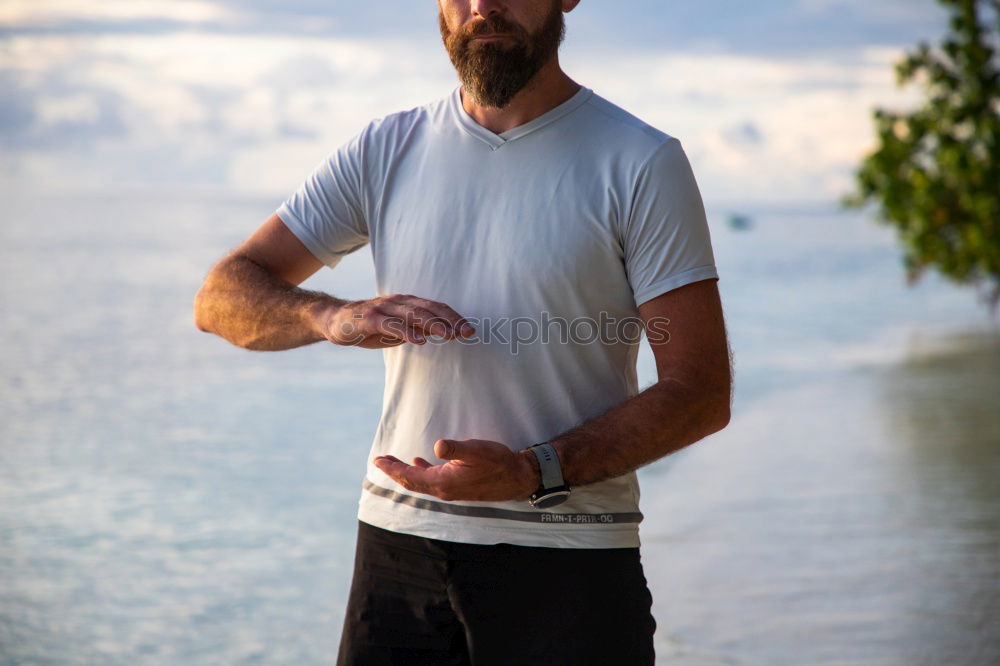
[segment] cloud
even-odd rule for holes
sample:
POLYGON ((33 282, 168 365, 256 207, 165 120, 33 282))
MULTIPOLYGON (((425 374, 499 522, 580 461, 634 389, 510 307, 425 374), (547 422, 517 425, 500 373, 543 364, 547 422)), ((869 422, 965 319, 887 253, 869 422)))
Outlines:
POLYGON ((195 23, 235 19, 240 13, 234 8, 200 0, 102 0, 95 2, 80 2, 76 0, 6 0, 0 7, 0 25, 7 27, 34 25, 54 25, 61 22, 85 20, 130 21, 145 19, 158 19, 189 23, 195 23))
MULTIPOLYGON (((433 6, 426 3, 331 3, 327 0, 215 0, 108 0, 82 4, 68 0, 12 0, 0 10, 0 145, 0 171, 5 179, 78 184, 82 174, 92 186, 127 183, 209 183, 284 195, 327 153, 375 117, 435 99, 451 91, 456 80, 437 37, 433 6)), ((911 99, 893 89, 891 63, 915 34, 933 24, 934 3, 888 0, 874 13, 857 0, 783 0, 753 4, 706 0, 695 4, 637 0, 628 7, 593 0, 582 3, 572 16, 562 59, 573 76, 607 98, 682 140, 709 199, 831 198, 843 191, 849 170, 870 142, 869 108, 876 104, 907 104, 911 99)))
POLYGON ((626 4, 584 0, 570 18, 569 40, 577 40, 592 50, 602 48, 670 51, 723 52, 795 59, 803 55, 877 46, 901 47, 939 33, 945 25, 943 9, 933 0, 771 0, 765 2, 735 2, 731 0, 705 0, 667 3, 660 0, 631 0, 626 4))
POLYGON ((755 148, 764 145, 765 141, 764 137, 757 125, 753 121, 748 121, 737 125, 726 128, 722 131, 722 136, 731 146, 738 147, 755 148))
POLYGON ((277 36, 389 36, 413 35, 413 26, 423 24, 434 31, 436 12, 432 4, 411 2, 335 4, 328 1, 316 2, 293 0, 287 2, 179 0, 94 0, 84 3, 74 0, 7 0, 0 7, 0 36, 27 35, 79 35, 168 34, 196 29, 223 34, 265 34, 277 36))
POLYGON ((886 23, 903 24, 923 23, 926 19, 938 23, 943 12, 942 8, 934 2, 914 2, 914 0, 883 0, 877 3, 855 0, 797 0, 796 5, 802 14, 820 19, 826 19, 847 14, 855 20, 863 17, 870 25, 886 23))
POLYGON ((0 72, 0 127, 0 139, 6 144, 9 137, 17 137, 29 131, 35 121, 36 116, 35 107, 18 78, 12 72, 0 72))
POLYGON ((46 182, 76 182, 82 163, 89 179, 108 182, 204 182, 284 191, 292 186, 315 162, 371 119, 397 109, 400 104, 416 105, 448 91, 455 83, 445 58, 439 68, 425 67, 426 57, 415 57, 410 44, 385 41, 180 33, 153 36, 106 35, 96 39, 61 35, 15 37, 0 44, 0 94, 15 101, 0 112, 0 140, 14 152, 6 156, 5 174, 35 180, 43 177, 32 170, 44 167, 46 182), (58 155, 64 157, 65 169, 55 167, 58 155), (258 156, 269 154, 270 168, 258 156), (245 166, 255 160, 257 174, 245 166), (284 154, 295 155, 290 164, 284 154))
POLYGON ((792 61, 782 58, 709 54, 667 53, 623 56, 596 62, 582 56, 573 59, 572 70, 600 93, 682 141, 708 200, 797 200, 836 199, 849 185, 849 173, 873 140, 869 110, 876 105, 905 107, 914 103, 913 92, 895 89, 891 64, 902 52, 894 49, 868 49, 846 58, 808 57, 792 61))
POLYGON ((0 111, 0 143, 7 149, 46 148, 55 150, 84 149, 105 137, 122 136, 125 130, 124 123, 119 111, 119 100, 116 92, 105 89, 95 89, 68 76, 65 71, 54 69, 46 72, 32 83, 27 77, 19 77, 16 72, 0 72, 0 98, 6 100, 0 111))
MULTIPOLYGON (((708 0, 665 3, 661 0, 631 0, 627 4, 585 0, 569 15, 569 41, 595 52, 630 50, 704 50, 792 57, 802 53, 873 45, 902 46, 938 33, 944 24, 944 12, 933 0, 776 0, 760 3, 708 0)), ((397 0, 393 2, 339 2, 327 0, 94 0, 84 3, 77 0, 7 0, 0 12, 0 34, 159 34, 189 30, 195 26, 217 33, 324 36, 403 39, 424 43, 436 40, 436 7, 429 1, 397 0)))

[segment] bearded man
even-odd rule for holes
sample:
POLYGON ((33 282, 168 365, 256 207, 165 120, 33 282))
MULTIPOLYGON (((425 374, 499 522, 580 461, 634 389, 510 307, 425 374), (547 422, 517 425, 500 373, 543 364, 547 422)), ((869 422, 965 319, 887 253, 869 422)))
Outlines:
POLYGON ((247 349, 279 350, 322 341, 383 351, 387 371, 383 406, 361 492, 356 560, 338 661, 341 665, 420 664, 526 665, 653 664, 654 619, 639 555, 637 469, 725 427, 729 418, 731 371, 710 238, 697 186, 681 144, 575 82, 561 69, 558 56, 565 16, 580 0, 439 0, 439 30, 462 85, 439 101, 375 121, 329 156, 251 237, 212 269, 196 299, 196 325, 247 349), (297 287, 311 274, 369 243, 375 261, 377 296, 352 302, 297 287), (640 328, 644 328, 656 362, 659 382, 639 392, 635 368, 640 328))

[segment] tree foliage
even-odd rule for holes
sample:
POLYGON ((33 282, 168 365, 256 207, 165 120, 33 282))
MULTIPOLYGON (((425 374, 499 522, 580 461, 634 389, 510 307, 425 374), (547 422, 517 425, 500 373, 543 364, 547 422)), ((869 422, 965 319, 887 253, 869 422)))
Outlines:
POLYGON ((925 100, 918 109, 905 113, 879 109, 873 112, 878 146, 866 157, 856 173, 857 191, 844 201, 857 207, 871 201, 877 202, 881 221, 896 227, 904 252, 904 261, 913 282, 930 266, 959 283, 972 283, 984 287, 994 308, 1000 300, 1000 55, 1000 0, 938 0, 950 13, 950 31, 936 48, 923 43, 896 65, 898 85, 915 84, 923 88, 925 100))

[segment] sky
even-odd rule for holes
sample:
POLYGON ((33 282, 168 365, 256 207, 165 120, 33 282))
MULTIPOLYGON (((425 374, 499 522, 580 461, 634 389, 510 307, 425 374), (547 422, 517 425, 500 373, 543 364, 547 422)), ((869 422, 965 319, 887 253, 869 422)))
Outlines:
MULTIPOLYGON (((423 0, 0 0, 0 186, 41 190, 103 190, 189 185, 274 196, 288 195, 323 157, 373 119, 445 96, 458 84, 438 36, 435 2, 423 0)), ((585 0, 567 17, 568 33, 561 54, 563 66, 575 80, 683 142, 708 203, 833 201, 850 189, 852 170, 874 141, 870 112, 875 105, 901 109, 916 103, 917 90, 897 90, 891 65, 920 39, 936 40, 945 28, 945 12, 932 0, 630 0, 585 0)))

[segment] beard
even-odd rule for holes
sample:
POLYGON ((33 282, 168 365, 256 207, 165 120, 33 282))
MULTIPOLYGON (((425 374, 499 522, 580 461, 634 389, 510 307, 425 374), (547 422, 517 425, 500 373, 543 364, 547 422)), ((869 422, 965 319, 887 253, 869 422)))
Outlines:
POLYGON ((439 13, 439 21, 442 38, 451 61, 465 90, 479 106, 504 109, 555 54, 565 35, 565 21, 559 2, 552 2, 553 9, 537 32, 530 33, 519 25, 497 16, 492 17, 453 32, 448 28, 443 14, 439 13), (474 37, 489 34, 504 34, 513 38, 513 46, 503 42, 474 43, 474 37))

